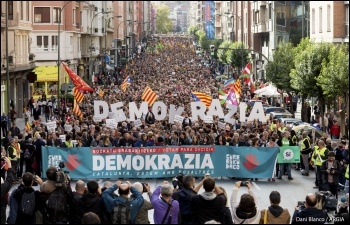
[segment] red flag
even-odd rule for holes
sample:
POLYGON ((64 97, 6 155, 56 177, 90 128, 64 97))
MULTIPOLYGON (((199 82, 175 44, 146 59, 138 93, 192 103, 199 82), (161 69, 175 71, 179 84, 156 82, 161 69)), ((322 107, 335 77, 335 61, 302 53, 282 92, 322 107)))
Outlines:
POLYGON ((254 78, 252 73, 250 76, 250 83, 251 93, 254 93, 255 91, 255 83, 254 78))
POLYGON ((251 66, 251 63, 248 63, 245 68, 242 72, 242 77, 244 78, 244 82, 248 84, 250 83, 251 66))
POLYGON ((74 85, 79 91, 85 91, 94 92, 94 90, 84 81, 76 74, 66 65, 63 62, 62 64, 68 74, 74 85))

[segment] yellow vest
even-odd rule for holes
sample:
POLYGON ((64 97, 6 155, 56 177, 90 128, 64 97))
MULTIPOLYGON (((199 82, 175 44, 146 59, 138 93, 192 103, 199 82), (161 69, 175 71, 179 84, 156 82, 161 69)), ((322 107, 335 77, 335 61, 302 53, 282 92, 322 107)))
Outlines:
POLYGON ((322 157, 325 157, 325 153, 327 149, 326 147, 325 147, 321 149, 320 150, 318 146, 316 146, 312 155, 312 157, 313 161, 316 166, 321 166, 324 160, 323 161, 322 157))
POLYGON ((274 131, 274 129, 277 125, 273 123, 270 125, 271 132, 272 131, 274 131))
POLYGON ((19 158, 17 154, 17 151, 15 147, 11 145, 10 147, 9 145, 8 152, 8 157, 10 161, 15 161, 19 158), (9 151, 13 151, 13 156, 15 157, 11 158, 9 153, 11 152, 9 151))
POLYGON ((282 127, 278 128, 278 131, 283 132, 286 130, 286 127, 280 128, 282 127))
POLYGON ((345 174, 345 178, 348 179, 349 179, 349 166, 348 164, 345 174))
POLYGON ((309 145, 311 148, 309 138, 304 138, 301 143, 301 147, 300 145, 301 149, 299 150, 304 150, 306 147, 304 143, 304 142, 306 139, 309 143, 309 145))
POLYGON ((69 142, 65 141, 66 146, 69 147, 73 147, 73 143, 71 142, 69 142))

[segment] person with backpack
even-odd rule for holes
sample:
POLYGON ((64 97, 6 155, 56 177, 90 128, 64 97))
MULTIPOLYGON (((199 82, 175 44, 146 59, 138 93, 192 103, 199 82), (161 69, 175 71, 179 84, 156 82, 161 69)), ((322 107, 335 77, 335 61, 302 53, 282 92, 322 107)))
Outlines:
POLYGON ((102 224, 109 224, 110 222, 107 215, 106 214, 107 211, 102 198, 100 195, 99 188, 99 184, 95 181, 88 181, 87 183, 87 187, 88 193, 84 194, 79 200, 76 205, 77 213, 79 218, 80 219, 73 224, 80 224, 83 217, 85 213, 92 212, 96 214, 99 218, 102 224))
MULTIPOLYGON (((22 184, 19 186, 17 191, 15 191, 13 196, 16 201, 18 204, 16 220, 16 224, 35 224, 35 220, 36 216, 35 214, 37 210, 41 207, 41 203, 40 192, 33 189, 32 186, 35 180, 35 179, 34 175, 28 172, 26 172, 22 177, 22 184)), ((11 208, 10 210, 17 210, 12 208, 11 208)))
MULTIPOLYGON (((149 200, 145 199, 143 204, 140 208, 138 213, 136 217, 136 224, 150 224, 149 218, 148 215, 149 210, 151 210, 153 209, 153 205, 152 204, 149 200)), ((152 194, 149 183, 145 183, 135 182, 133 185, 137 190, 140 193, 147 193, 150 199, 152 195, 152 194)), ((131 194, 131 198, 134 198, 133 194, 132 196, 131 194)))
POLYGON ((144 201, 142 194, 138 192, 136 188, 132 186, 132 184, 127 180, 125 184, 120 181, 117 181, 112 187, 108 188, 102 193, 102 197, 108 211, 112 216, 112 224, 135 224, 136 217, 141 206, 143 205, 144 201), (113 194, 117 189, 119 196, 114 199, 113 194), (130 192, 133 196, 133 199, 129 198, 130 192))
MULTIPOLYGON (((8 166, 7 167, 7 176, 5 181, 3 177, 1 177, 1 224, 5 224, 6 220, 6 214, 7 200, 8 194, 10 190, 15 179, 15 175, 13 170, 12 169, 11 162, 8 158, 4 156, 4 160, 6 165, 2 165, 2 167, 8 166)), ((4 169, 3 167, 2 170, 4 169)))
POLYGON ((260 224, 290 224, 291 220, 291 216, 287 208, 284 209, 280 206, 279 205, 281 201, 281 196, 279 192, 277 191, 272 191, 269 196, 271 206, 268 207, 268 209, 262 210, 261 213, 260 220, 260 224))

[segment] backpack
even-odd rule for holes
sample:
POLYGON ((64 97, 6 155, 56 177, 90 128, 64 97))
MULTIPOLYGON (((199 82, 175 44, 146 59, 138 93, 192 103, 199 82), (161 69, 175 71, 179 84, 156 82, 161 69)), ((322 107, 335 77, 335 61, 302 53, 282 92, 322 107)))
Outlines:
POLYGON ((112 223, 113 224, 130 224, 130 217, 131 201, 127 200, 126 201, 125 203, 120 203, 115 206, 113 210, 112 223))
POLYGON ((59 188, 57 188, 52 192, 51 192, 46 202, 46 215, 49 221, 54 223, 57 222, 61 222, 68 221, 68 213, 69 211, 66 198, 63 189, 59 188))
POLYGON ((35 207, 35 193, 34 191, 30 193, 26 193, 26 192, 23 194, 20 206, 20 212, 24 215, 28 216, 32 216, 34 215, 35 207))

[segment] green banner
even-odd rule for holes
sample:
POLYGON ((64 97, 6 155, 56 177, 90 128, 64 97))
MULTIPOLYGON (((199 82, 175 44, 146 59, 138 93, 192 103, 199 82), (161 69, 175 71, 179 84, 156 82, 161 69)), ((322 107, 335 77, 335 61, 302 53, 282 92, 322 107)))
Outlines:
POLYGON ((272 177, 275 166, 277 160, 278 148, 233 147, 231 146, 176 146, 172 147, 155 147, 133 148, 121 148, 117 147, 107 148, 68 148, 42 147, 43 171, 44 176, 46 171, 49 166, 58 167, 60 162, 65 162, 66 170, 70 172, 70 177, 75 179, 120 178, 156 178, 173 177, 180 173, 187 174, 193 174, 194 176, 201 177, 208 173, 212 176, 221 176, 243 178, 268 178, 272 177))
POLYGON ((300 163, 300 151, 299 146, 283 146, 279 148, 281 149, 280 150, 278 156, 278 163, 300 163))

